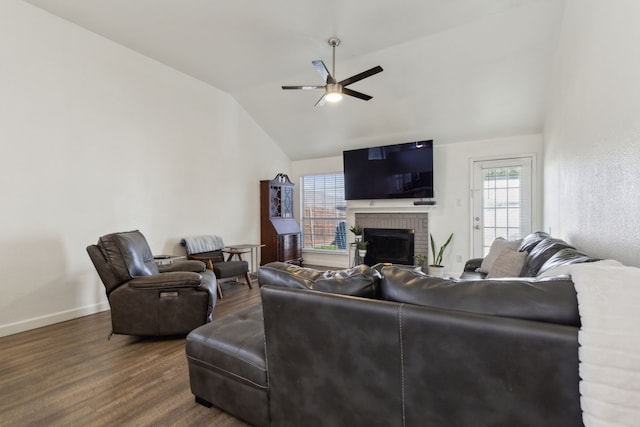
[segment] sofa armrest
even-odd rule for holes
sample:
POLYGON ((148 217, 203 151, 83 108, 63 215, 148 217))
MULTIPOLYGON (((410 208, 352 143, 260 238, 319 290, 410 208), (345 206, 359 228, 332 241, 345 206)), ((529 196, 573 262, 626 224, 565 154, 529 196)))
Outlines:
POLYGON ((169 272, 155 275, 145 276, 140 276, 132 279, 128 283, 131 288, 138 289, 159 289, 174 288, 197 287, 201 285, 203 277, 201 274, 193 272, 169 272))
POLYGON ((468 260, 467 260, 464 266, 464 270, 462 271, 469 272, 475 272, 481 265, 484 258, 473 258, 468 260))
POLYGON ((184 260, 180 261, 176 261, 172 263, 158 266, 160 273, 171 272, 176 272, 180 271, 185 272, 191 272, 200 273, 205 271, 206 267, 205 263, 201 261, 195 260, 184 260))

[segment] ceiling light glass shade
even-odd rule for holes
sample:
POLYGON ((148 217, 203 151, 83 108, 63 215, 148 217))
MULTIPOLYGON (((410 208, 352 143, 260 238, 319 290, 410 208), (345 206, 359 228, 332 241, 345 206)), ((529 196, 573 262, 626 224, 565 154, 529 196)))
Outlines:
POLYGON ((339 93, 328 93, 326 96, 326 100, 329 102, 334 102, 332 103, 338 102, 342 99, 342 95, 339 93))
POLYGON ((326 85, 326 92, 325 97, 326 101, 334 103, 339 102, 342 98, 342 86, 337 83, 330 83, 326 85))

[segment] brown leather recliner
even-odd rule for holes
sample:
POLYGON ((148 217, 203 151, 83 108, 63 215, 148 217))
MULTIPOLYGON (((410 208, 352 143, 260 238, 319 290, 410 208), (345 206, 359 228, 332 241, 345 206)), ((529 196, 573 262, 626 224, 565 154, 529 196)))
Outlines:
POLYGON ((152 252, 143 234, 139 230, 125 232, 113 233, 101 237, 96 245, 88 245, 87 251, 105 287, 111 310, 112 333, 142 336, 184 335, 197 327, 212 320, 213 311, 216 301, 216 278, 212 271, 206 269, 205 264, 199 261, 179 261, 163 266, 156 266, 152 252))

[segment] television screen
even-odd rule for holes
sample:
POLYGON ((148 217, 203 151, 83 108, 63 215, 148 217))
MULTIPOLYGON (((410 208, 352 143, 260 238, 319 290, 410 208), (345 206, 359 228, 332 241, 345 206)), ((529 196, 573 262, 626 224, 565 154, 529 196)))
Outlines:
POLYGON ((433 198, 433 144, 431 140, 343 151, 343 157, 345 188, 345 200, 412 198, 433 198))

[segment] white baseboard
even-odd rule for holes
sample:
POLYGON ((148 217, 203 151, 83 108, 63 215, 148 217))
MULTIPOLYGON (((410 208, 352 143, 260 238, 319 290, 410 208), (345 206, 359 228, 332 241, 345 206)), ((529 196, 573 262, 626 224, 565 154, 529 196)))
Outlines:
POLYGON ((3 325, 0 325, 0 337, 6 336, 57 323, 93 314, 104 311, 109 310, 109 306, 108 302, 104 302, 87 306, 76 308, 69 310, 49 314, 20 321, 3 325))

